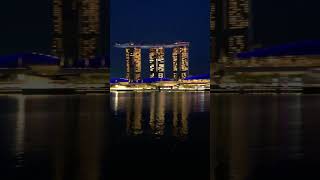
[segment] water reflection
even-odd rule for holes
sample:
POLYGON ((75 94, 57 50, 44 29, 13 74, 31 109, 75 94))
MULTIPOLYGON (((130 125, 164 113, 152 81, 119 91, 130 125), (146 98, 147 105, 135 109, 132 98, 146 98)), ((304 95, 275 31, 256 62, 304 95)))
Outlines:
POLYGON ((1 136, 0 165, 4 171, 0 173, 0 179, 47 179, 62 180, 66 179, 89 180, 99 180, 103 174, 101 165, 103 158, 105 131, 105 122, 107 113, 106 109, 108 100, 105 96, 31 96, 16 95, 18 96, 6 96, 0 97, 0 104, 5 108, 0 112, 1 126, 1 136), (12 140, 5 140, 8 138, 12 138, 12 140))
MULTIPOLYGON (((183 137, 187 135, 188 135, 189 128, 188 127, 188 118, 190 111, 190 100, 187 95, 188 94, 175 94, 173 98, 173 135, 177 137, 183 137)), ((205 102, 203 100, 203 98, 201 102, 205 102)), ((205 103, 200 103, 203 104, 205 103)))
POLYGON ((187 93, 175 93, 169 94, 164 92, 134 93, 121 93, 115 92, 112 100, 114 111, 114 115, 117 116, 119 112, 124 114, 126 121, 126 129, 127 135, 152 135, 157 137, 166 136, 184 137, 188 135, 189 131, 189 127, 188 122, 192 104, 201 106, 200 110, 204 111, 206 101, 202 98, 198 98, 199 94, 193 96, 187 93))
POLYGON ((235 179, 239 180, 272 179, 302 179, 316 173, 311 171, 313 162, 319 159, 318 153, 315 153, 314 149, 319 150, 320 145, 309 141, 320 135, 319 132, 312 131, 320 127, 316 119, 320 115, 317 108, 319 96, 312 97, 308 96, 290 95, 284 95, 280 96, 272 95, 250 95, 246 96, 230 95, 212 95, 211 98, 212 107, 211 111, 212 115, 211 137, 212 159, 212 179, 219 180, 226 180, 235 179), (313 127, 307 125, 313 123, 313 127), (309 132, 313 132, 311 136, 309 132))
POLYGON ((16 144, 15 148, 16 160, 16 168, 23 167, 24 157, 24 149, 25 131, 25 96, 23 96, 21 95, 16 97, 17 103, 18 103, 16 127, 16 135, 15 140, 16 144))
POLYGON ((208 165, 209 161, 209 115, 210 93, 196 92, 116 92, 111 94, 111 103, 113 119, 113 126, 112 130, 113 138, 112 144, 111 175, 115 179, 139 179, 143 180, 178 179, 209 179, 208 165), (115 173, 120 171, 126 173, 115 173))
POLYGON ((152 92, 150 95, 150 119, 149 124, 151 128, 152 132, 152 134, 157 135, 164 135, 165 125, 165 109, 166 97, 164 93, 158 93, 152 92))
POLYGON ((134 97, 127 100, 126 108, 127 112, 126 111, 127 117, 126 116, 127 126, 127 133, 130 134, 137 135, 142 134, 143 130, 142 129, 142 122, 141 124, 142 118, 142 95, 141 93, 136 93, 138 94, 134 94, 134 97))

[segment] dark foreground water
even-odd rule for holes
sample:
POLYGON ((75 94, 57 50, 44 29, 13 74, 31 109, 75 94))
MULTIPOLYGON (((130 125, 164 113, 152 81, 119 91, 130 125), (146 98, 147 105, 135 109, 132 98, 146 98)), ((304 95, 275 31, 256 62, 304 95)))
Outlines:
POLYGON ((320 95, 273 95, 211 95, 211 147, 212 175, 212 179, 217 180, 263 180, 319 179, 320 155, 320 95))
POLYGON ((211 95, 207 93, 165 93, 151 92, 149 93, 112 93, 108 95, 73 96, 0 96, 0 180, 23 180, 27 179, 40 180, 121 180, 126 179, 150 180, 165 179, 183 180, 187 179, 196 180, 209 179, 209 165, 211 159, 211 179, 222 180, 319 179, 320 145, 320 95, 211 95), (209 121, 211 109, 211 125, 209 121))
POLYGON ((209 117, 210 94, 206 93, 111 93, 110 95, 70 96, 0 96, 0 180, 7 180, 24 179, 41 180, 122 180, 128 179, 137 180, 173 179, 177 180, 192 179, 209 179, 209 151, 209 130, 210 126, 209 117))
POLYGON ((75 179, 84 180, 95 180, 105 176, 105 165, 107 157, 106 142, 110 141, 106 135, 108 118, 110 113, 109 106, 109 96, 26 96, 19 95, 15 96, 0 96, 0 180, 23 180, 27 179, 38 180, 71 180, 75 179))
POLYGON ((210 148, 209 138, 210 122, 210 114, 209 110, 210 100, 210 93, 203 92, 199 93, 183 92, 167 93, 152 92, 148 93, 113 93, 111 97, 111 108, 114 116, 115 126, 112 132, 113 136, 111 166, 112 177, 119 179, 168 180, 183 180, 187 179, 196 180, 209 179, 210 169, 209 170, 210 158, 209 152, 210 148))

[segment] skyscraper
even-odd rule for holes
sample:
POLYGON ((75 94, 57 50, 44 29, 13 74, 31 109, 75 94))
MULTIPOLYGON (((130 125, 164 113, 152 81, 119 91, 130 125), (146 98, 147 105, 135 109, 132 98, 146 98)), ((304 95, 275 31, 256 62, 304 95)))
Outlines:
POLYGON ((76 19, 76 1, 74 0, 67 1, 61 0, 53 0, 53 30, 52 51, 53 55, 58 56, 63 64, 68 63, 73 63, 74 60, 77 59, 77 50, 76 35, 77 34, 76 27, 77 23, 76 19))
POLYGON ((173 60, 173 76, 175 80, 181 80, 185 78, 189 75, 189 49, 187 46, 183 46, 181 47, 177 47, 173 48, 172 58, 173 60))
POLYGON ((150 78, 164 78, 165 76, 165 49, 162 47, 158 47, 160 48, 151 48, 150 51, 149 55, 150 69, 150 78))
POLYGON ((249 49, 249 0, 227 0, 228 3, 226 7, 226 16, 225 20, 226 30, 225 28, 226 37, 225 42, 227 43, 226 46, 226 56, 228 57, 232 57, 236 54, 245 51, 249 49))
POLYGON ((210 19, 210 29, 211 37, 210 35, 211 47, 211 57, 213 62, 217 62, 218 61, 218 57, 217 40, 217 17, 216 0, 211 0, 211 4, 210 19))
POLYGON ((249 4, 250 0, 224 0, 226 1, 218 0, 211 0, 211 12, 210 16, 211 22, 211 31, 212 53, 212 61, 217 62, 220 60, 228 59, 232 59, 236 54, 248 50, 250 46, 249 41, 249 29, 250 21, 249 14, 250 16, 249 8, 249 4))
POLYGON ((126 77, 129 81, 130 82, 135 82, 141 80, 141 48, 126 48, 126 77))
POLYGON ((95 58, 97 54, 98 50, 99 43, 100 27, 100 22, 99 11, 100 13, 99 4, 99 0, 80 0, 79 3, 78 13, 79 23, 79 33, 78 31, 79 43, 78 47, 79 49, 79 59, 87 60, 95 58))
POLYGON ((108 0, 53 0, 53 30, 52 53, 62 59, 63 65, 71 66, 75 65, 77 61, 84 60, 88 66, 89 64, 89 60, 97 58, 101 58, 105 60, 107 51, 107 40, 102 40, 107 38, 107 30, 106 23, 107 25, 106 17, 100 15, 105 15, 108 5, 108 0))

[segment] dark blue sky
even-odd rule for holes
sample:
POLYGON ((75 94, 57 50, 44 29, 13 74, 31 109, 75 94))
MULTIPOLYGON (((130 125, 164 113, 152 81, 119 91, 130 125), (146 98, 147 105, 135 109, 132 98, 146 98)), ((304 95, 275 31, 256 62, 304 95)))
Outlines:
MULTIPOLYGON (((140 43, 170 43, 181 40, 191 42, 190 53, 190 70, 191 74, 209 73, 209 18, 209 0, 151 0, 111 0, 111 43, 113 46, 115 42, 123 43, 128 41, 140 43)), ((123 77, 125 68, 125 55, 123 49, 111 48, 111 77, 123 77)), ((148 50, 143 50, 143 66, 144 77, 148 77, 148 50)), ((166 57, 167 75, 171 77, 171 57, 170 50, 167 50, 166 57)))

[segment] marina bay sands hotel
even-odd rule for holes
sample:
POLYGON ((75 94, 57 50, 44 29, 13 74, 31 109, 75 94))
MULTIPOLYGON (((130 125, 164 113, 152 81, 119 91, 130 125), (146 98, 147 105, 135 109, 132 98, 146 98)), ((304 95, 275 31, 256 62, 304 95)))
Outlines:
POLYGON ((172 52, 173 74, 173 79, 177 81, 186 78, 189 74, 189 42, 176 42, 178 43, 171 44, 143 45, 139 45, 132 43, 120 44, 116 44, 115 47, 125 49, 126 57, 126 78, 131 82, 137 82, 142 80, 141 67, 141 59, 142 49, 149 49, 149 58, 150 74, 150 78, 165 78, 165 49, 173 49, 172 52))

